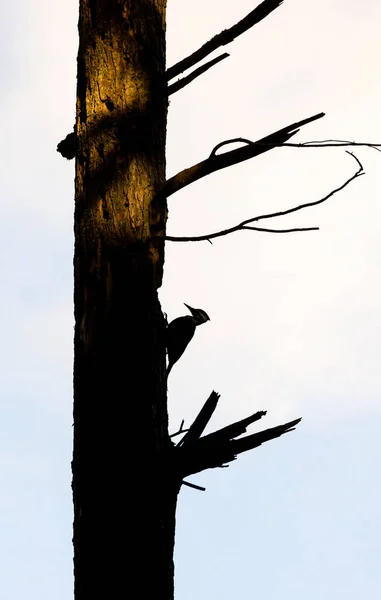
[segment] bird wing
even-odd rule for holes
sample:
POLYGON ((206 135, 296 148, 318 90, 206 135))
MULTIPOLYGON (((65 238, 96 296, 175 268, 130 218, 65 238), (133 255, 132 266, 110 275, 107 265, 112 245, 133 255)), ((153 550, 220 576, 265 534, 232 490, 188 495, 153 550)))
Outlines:
POLYGON ((173 365, 182 355, 194 334, 196 326, 192 317, 188 316, 180 317, 174 320, 168 325, 167 332, 167 345, 168 361, 170 365, 173 365))

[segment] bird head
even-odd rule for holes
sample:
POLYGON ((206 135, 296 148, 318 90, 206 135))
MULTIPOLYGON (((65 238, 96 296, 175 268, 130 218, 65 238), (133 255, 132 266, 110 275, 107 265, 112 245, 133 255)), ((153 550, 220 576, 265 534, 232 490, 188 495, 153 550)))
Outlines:
POLYGON ((202 324, 211 319, 210 318, 204 310, 197 308, 193 308, 185 303, 184 304, 189 310, 192 314, 192 316, 197 326, 198 325, 202 324))

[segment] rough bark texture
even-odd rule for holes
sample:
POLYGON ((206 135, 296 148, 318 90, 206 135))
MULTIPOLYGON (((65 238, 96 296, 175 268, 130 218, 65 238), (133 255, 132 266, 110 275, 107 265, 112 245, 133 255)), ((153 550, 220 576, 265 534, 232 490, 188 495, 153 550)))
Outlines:
POLYGON ((75 270, 74 452, 73 457, 74 541, 75 600, 107 600, 132 597, 170 600, 173 594, 173 553, 175 509, 179 483, 170 479, 163 459, 169 446, 166 401, 164 322, 157 294, 162 278, 166 213, 166 199, 154 202, 154 194, 165 182, 165 137, 167 102, 165 71, 165 0, 80 0, 77 106, 76 130, 78 138, 76 161, 75 270))

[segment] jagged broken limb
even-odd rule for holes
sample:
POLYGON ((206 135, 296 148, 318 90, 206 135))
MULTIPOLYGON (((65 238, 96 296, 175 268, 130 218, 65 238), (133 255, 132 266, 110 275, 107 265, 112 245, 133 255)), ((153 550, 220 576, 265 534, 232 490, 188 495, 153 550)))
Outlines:
POLYGON ((224 467, 228 463, 236 459, 239 454, 255 448, 266 442, 281 436, 286 433, 293 431, 301 418, 249 435, 239 438, 246 432, 249 425, 259 420, 266 415, 266 411, 259 411, 243 419, 205 436, 201 436, 216 409, 220 396, 214 390, 205 403, 183 439, 172 450, 172 465, 177 477, 186 485, 193 487, 198 487, 183 481, 185 477, 198 473, 210 468, 224 467))
POLYGON ((181 171, 166 181, 162 189, 158 191, 156 198, 167 198, 176 192, 196 181, 212 173, 247 160, 266 152, 275 147, 281 146, 299 131, 300 127, 324 117, 325 113, 321 112, 305 119, 293 123, 257 141, 236 149, 219 154, 215 154, 217 148, 221 146, 221 142, 214 148, 206 159, 192 166, 181 171))
POLYGON ((217 392, 213 391, 212 392, 201 409, 199 413, 186 434, 178 444, 178 446, 187 446, 199 438, 205 429, 213 414, 217 406, 220 396, 217 392))

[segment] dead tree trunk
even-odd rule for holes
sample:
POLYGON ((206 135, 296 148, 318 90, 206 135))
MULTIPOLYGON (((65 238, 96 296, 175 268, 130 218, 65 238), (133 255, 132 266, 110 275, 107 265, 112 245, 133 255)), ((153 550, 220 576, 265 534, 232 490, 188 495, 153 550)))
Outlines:
POLYGON ((77 137, 75 233, 75 323, 73 496, 74 500, 75 599, 81 600, 129 597, 167 599, 172 597, 174 518, 178 485, 167 485, 159 463, 162 451, 169 444, 166 402, 164 322, 156 292, 162 281, 166 200, 154 201, 155 194, 165 181, 165 144, 167 99, 165 75, 165 0, 122 1, 80 0, 76 131, 77 137))
POLYGON ((173 600, 173 558, 176 500, 184 477, 229 463, 238 455, 292 430, 300 419, 243 437, 248 427, 266 414, 261 410, 218 431, 202 435, 218 403, 219 395, 213 391, 183 439, 175 447, 168 434, 165 363, 166 326, 157 295, 162 279, 165 241, 201 241, 245 229, 286 233, 302 229, 279 230, 253 226, 256 221, 278 217, 324 202, 364 172, 357 157, 358 172, 323 198, 281 212, 255 216, 231 228, 204 236, 166 237, 167 197, 202 177, 282 145, 290 145, 289 140, 303 126, 325 115, 321 113, 291 124, 255 142, 240 137, 218 143, 207 158, 165 181, 165 138, 168 95, 179 90, 226 57, 226 53, 197 68, 172 86, 168 82, 259 22, 282 4, 282 0, 265 0, 240 21, 165 72, 165 0, 80 0, 76 129, 57 146, 66 158, 76 157, 75 270, 74 450, 73 457, 74 547, 75 600, 112 600, 131 596, 144 599, 173 600), (244 143, 244 147, 221 153, 216 151, 236 140, 244 143))

